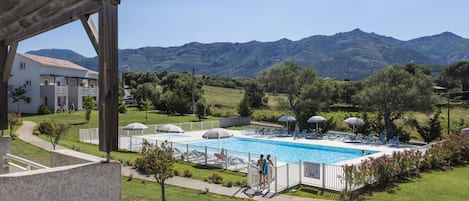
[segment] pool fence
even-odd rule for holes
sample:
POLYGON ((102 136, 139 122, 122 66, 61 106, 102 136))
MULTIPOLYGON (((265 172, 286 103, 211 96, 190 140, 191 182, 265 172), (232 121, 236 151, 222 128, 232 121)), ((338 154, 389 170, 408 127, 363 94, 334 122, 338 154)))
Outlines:
MULTIPOLYGON (((267 178, 268 181, 263 186, 273 193, 278 193, 293 187, 300 185, 306 185, 339 192, 346 188, 346 184, 344 180, 344 174, 343 167, 339 165, 301 161, 286 163, 277 162, 276 156, 272 156, 275 165, 271 167, 271 173, 267 178)), ((236 150, 231 150, 193 145, 185 143, 171 142, 170 140, 169 144, 173 149, 176 158, 187 162, 196 163, 202 165, 231 170, 247 173, 247 186, 253 189, 258 189, 261 187, 260 182, 260 176, 256 163, 260 153, 249 153, 236 150)), ((135 152, 140 152, 144 142, 147 141, 152 144, 160 146, 164 140, 158 140, 154 138, 145 137, 145 135, 154 135, 158 127, 165 124, 157 124, 153 125, 149 125, 147 130, 127 131, 119 127, 119 149, 135 152)), ((191 131, 215 128, 219 128, 219 121, 173 123, 187 131, 191 131)), ((98 144, 98 128, 91 129, 80 129, 80 141, 94 144, 98 144)), ((359 189, 362 186, 354 186, 353 190, 359 189)))
MULTIPOLYGON (((179 127, 186 131, 193 131, 217 128, 219 127, 219 121, 205 121, 201 122, 196 122, 174 123, 170 123, 179 127)), ((156 129, 167 124, 154 124, 152 125, 147 125, 149 129, 141 130, 124 130, 124 127, 119 127, 118 130, 119 139, 123 137, 138 135, 152 135, 156 134, 156 129)), ((91 128, 87 129, 79 129, 79 138, 80 142, 84 142, 94 144, 99 144, 99 139, 98 128, 91 128)))

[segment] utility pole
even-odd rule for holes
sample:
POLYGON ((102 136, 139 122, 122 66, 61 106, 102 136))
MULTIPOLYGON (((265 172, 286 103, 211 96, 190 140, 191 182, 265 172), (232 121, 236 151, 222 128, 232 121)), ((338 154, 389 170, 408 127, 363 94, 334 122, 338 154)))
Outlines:
POLYGON ((195 96, 194 92, 195 88, 195 70, 193 66, 192 71, 192 112, 195 116, 195 99, 194 95, 195 96))

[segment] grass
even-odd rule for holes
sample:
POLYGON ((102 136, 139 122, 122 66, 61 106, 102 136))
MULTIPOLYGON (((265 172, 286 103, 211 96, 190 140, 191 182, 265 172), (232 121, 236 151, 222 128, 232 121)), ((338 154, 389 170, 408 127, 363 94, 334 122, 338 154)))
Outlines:
POLYGON ((447 200, 456 201, 466 201, 469 197, 469 191, 466 190, 469 185, 469 167, 459 167, 449 171, 439 171, 421 174, 421 178, 415 178, 406 183, 402 183, 388 189, 379 190, 371 192, 367 195, 362 197, 363 200, 376 201, 412 201, 416 200, 435 201, 447 200))
POLYGON ((300 197, 313 198, 321 199, 334 200, 338 200, 340 195, 340 194, 332 192, 324 191, 321 190, 317 188, 306 186, 298 186, 298 188, 294 190, 296 190, 297 191, 288 190, 282 193, 283 194, 300 197))
POLYGON ((50 166, 50 152, 47 151, 37 147, 18 139, 14 139, 16 140, 12 140, 11 147, 11 154, 30 160, 41 164, 46 166, 50 166))
MULTIPOLYGON (((82 128, 94 128, 98 127, 98 112, 93 110, 91 119, 89 123, 84 123, 84 111, 79 111, 74 113, 61 113, 45 115, 38 115, 25 117, 24 120, 32 121, 39 124, 41 122, 45 120, 49 120, 70 125, 70 129, 67 133, 61 140, 59 144, 66 147, 82 152, 105 158, 105 152, 100 152, 97 145, 85 143, 79 141, 78 130, 82 128)), ((241 181, 246 180, 246 174, 227 170, 216 169, 200 165, 193 164, 191 163, 179 162, 174 165, 182 171, 186 169, 192 169, 194 173, 192 178, 201 180, 205 177, 209 176, 218 171, 226 180, 237 181, 241 181)), ((174 123, 196 121, 198 118, 191 116, 172 116, 163 114, 151 113, 150 112, 147 124, 174 123)), ((131 110, 124 114, 120 114, 119 121, 121 126, 134 122, 145 119, 145 112, 139 111, 131 110)), ((111 157, 116 160, 129 161, 133 163, 140 154, 124 151, 111 152, 111 157)), ((40 135, 41 138, 48 140, 46 136, 40 135)), ((204 121, 211 121, 215 118, 210 118, 204 121)))
MULTIPOLYGON (((243 97, 245 91, 241 89, 235 89, 218 87, 210 86, 203 86, 204 94, 204 98, 212 105, 211 109, 212 113, 216 116, 226 116, 230 117, 234 116, 238 116, 237 110, 237 106, 243 97)), ((260 111, 261 115, 265 113, 276 113, 280 110, 279 114, 284 114, 289 111, 287 101, 286 95, 282 94, 277 94, 267 93, 266 96, 268 98, 267 107, 270 109, 256 109, 255 112, 254 117, 257 117, 256 113, 260 111)))
MULTIPOLYGON (((161 200, 161 192, 160 185, 156 183, 134 179, 128 182, 128 177, 122 177, 121 182, 122 187, 121 194, 121 200, 125 201, 142 200, 161 200)), ((227 201, 242 200, 242 199, 219 195, 208 192, 204 190, 196 190, 179 187, 176 186, 166 185, 165 191, 166 193, 166 199, 168 200, 207 201, 227 201)))

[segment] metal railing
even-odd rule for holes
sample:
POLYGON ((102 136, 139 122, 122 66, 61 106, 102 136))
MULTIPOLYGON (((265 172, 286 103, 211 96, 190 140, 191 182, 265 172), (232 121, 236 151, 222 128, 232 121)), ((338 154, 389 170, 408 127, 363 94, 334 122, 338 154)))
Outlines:
MULTIPOLYGON (((219 121, 206 121, 204 122, 196 122, 174 123, 170 123, 180 127, 185 131, 192 131, 210 129, 219 127, 219 121)), ((120 142, 122 137, 126 137, 138 135, 152 135, 157 134, 156 129, 166 124, 156 124, 152 125, 147 125, 149 129, 143 130, 124 130, 124 127, 118 127, 119 140, 120 142)), ((99 144, 99 139, 98 128, 91 128, 87 129, 79 129, 79 136, 80 142, 95 144, 99 144)), ((131 150, 134 148, 124 147, 124 143, 118 143, 123 146, 118 148, 123 149, 131 150)), ((126 140, 121 140, 124 141, 126 140)))
POLYGON ((10 173, 22 172, 26 171, 38 169, 48 169, 49 167, 43 165, 17 156, 10 154, 7 153, 4 157, 4 159, 8 161, 9 174, 10 173))
MULTIPOLYGON (((301 184, 341 192, 346 186, 342 179, 344 175, 343 166, 322 163, 318 163, 302 161, 292 163, 288 163, 272 167, 272 175, 268 178, 272 179, 267 183, 269 191, 276 193, 283 191, 287 189, 301 184)), ((250 164, 248 168, 248 187, 255 189, 259 189, 260 179, 258 168, 254 164, 250 164)), ((361 188, 358 185, 354 190, 361 188)))

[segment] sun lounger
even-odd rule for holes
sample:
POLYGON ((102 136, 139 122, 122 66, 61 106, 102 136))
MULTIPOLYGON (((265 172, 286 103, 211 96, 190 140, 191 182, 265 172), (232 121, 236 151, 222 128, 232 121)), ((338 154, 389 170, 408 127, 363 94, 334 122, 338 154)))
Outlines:
POLYGON ((349 134, 347 133, 343 133, 342 137, 336 137, 335 140, 342 141, 346 141, 351 140, 349 138, 349 134))
POLYGON ((318 136, 316 131, 312 131, 312 132, 306 135, 305 136, 306 139, 318 139, 318 136))
POLYGON ((398 146, 399 144, 399 136, 393 136, 392 140, 389 142, 389 145, 394 146, 398 146))
POLYGON ((367 143, 372 143, 373 141, 373 137, 375 137, 371 134, 369 134, 365 140, 362 142, 367 143))
POLYGON ((378 144, 386 144, 386 135, 382 134, 381 134, 379 138, 375 143, 378 144))

